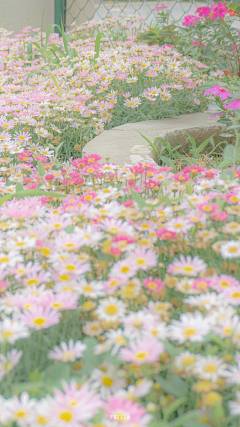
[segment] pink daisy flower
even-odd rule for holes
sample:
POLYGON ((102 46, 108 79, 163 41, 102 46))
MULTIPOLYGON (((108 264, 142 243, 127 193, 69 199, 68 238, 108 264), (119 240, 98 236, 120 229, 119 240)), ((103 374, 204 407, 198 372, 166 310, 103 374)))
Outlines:
POLYGON ((48 307, 57 311, 66 310, 72 310, 77 309, 79 296, 70 292, 65 291, 60 293, 56 293, 49 291, 51 292, 46 293, 46 295, 42 302, 43 306, 48 307))
POLYGON ((127 400, 122 397, 110 396, 107 401, 104 405, 105 413, 105 417, 113 422, 113 426, 118 425, 118 424, 114 423, 114 420, 119 421, 119 423, 124 423, 120 425, 129 426, 136 426, 143 427, 147 426, 152 419, 151 415, 147 414, 145 408, 141 407, 139 403, 128 399, 127 400))
POLYGON ((176 238, 178 233, 167 230, 167 228, 163 227, 163 228, 156 230, 156 234, 159 239, 162 240, 172 240, 176 238))
POLYGON ((211 279, 209 278, 199 278, 195 279, 192 285, 192 288, 197 290, 199 291, 203 291, 207 290, 210 286, 211 282, 211 279))
POLYGON ((102 405, 100 395, 89 389, 89 385, 85 384, 79 387, 76 381, 72 380, 69 385, 64 381, 62 381, 63 392, 58 389, 54 389, 54 397, 50 396, 46 398, 46 408, 48 409, 47 414, 51 425, 55 425, 59 427, 73 426, 75 427, 85 425, 86 421, 91 419, 98 411, 102 405))
POLYGON ((157 292, 165 286, 164 282, 157 278, 153 279, 152 277, 148 277, 150 278, 143 279, 143 285, 149 290, 155 292, 157 292))
POLYGON ((144 248, 140 247, 136 247, 135 251, 129 256, 128 260, 135 266, 137 270, 142 270, 146 271, 147 269, 155 267, 157 265, 157 261, 158 259, 157 254, 154 250, 150 249, 146 250, 144 248))
POLYGON ((223 274, 220 276, 214 276, 211 281, 209 286, 219 292, 226 291, 227 291, 231 288, 231 290, 235 290, 233 288, 239 286, 240 286, 240 282, 236 279, 234 277, 227 275, 223 274))
POLYGON ((121 348, 119 355, 122 360, 133 363, 137 365, 141 365, 145 363, 153 363, 157 362, 160 356, 164 352, 164 348, 163 344, 158 341, 154 338, 144 337, 145 338, 140 338, 136 341, 130 343, 130 348, 121 348))
POLYGON ((188 255, 185 259, 183 255, 180 255, 180 260, 177 260, 170 264, 167 269, 168 273, 170 273, 174 275, 193 276, 193 277, 205 271, 207 267, 206 263, 197 256, 193 258, 189 257, 188 255))
POLYGON ((60 322, 61 314, 55 310, 53 310, 48 307, 45 308, 40 306, 37 306, 33 307, 29 310, 24 312, 22 316, 21 317, 27 326, 36 330, 45 329, 60 322))
POLYGON ((224 297, 227 303, 238 306, 240 305, 240 286, 236 286, 236 287, 231 288, 225 291, 224 293, 224 297))

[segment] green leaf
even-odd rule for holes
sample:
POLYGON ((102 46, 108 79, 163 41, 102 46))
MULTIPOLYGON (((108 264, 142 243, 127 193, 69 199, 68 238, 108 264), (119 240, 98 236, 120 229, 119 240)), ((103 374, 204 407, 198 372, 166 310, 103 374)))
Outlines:
POLYGON ((71 60, 75 58, 76 57, 78 57, 78 55, 75 48, 71 48, 70 50, 69 48, 69 55, 71 60))
MULTIPOLYGON (((194 420, 194 427, 213 427, 212 425, 194 420)), ((184 424, 184 427, 193 427, 193 425, 192 421, 188 421, 188 422, 184 424)))
POLYGON ((212 135, 208 138, 197 148, 195 152, 195 156, 199 154, 207 145, 211 139, 216 134, 214 134, 212 135))
POLYGON ((63 24, 63 20, 61 23, 61 30, 63 41, 64 46, 66 54, 67 55, 69 55, 68 44, 65 33, 63 24))
POLYGON ((188 387, 185 381, 181 379, 178 375, 174 374, 172 374, 167 380, 158 375, 156 376, 156 380, 158 381, 165 392, 174 396, 179 397, 184 397, 187 395, 188 387))
POLYGON ((164 422, 157 420, 152 421, 149 425, 148 423, 148 427, 167 427, 167 423, 166 425, 164 422))
POLYGON ((14 181, 7 181, 6 183, 6 187, 7 186, 15 185, 17 183, 14 181))
POLYGON ((137 131, 148 143, 155 151, 158 155, 159 154, 159 150, 157 146, 153 143, 146 137, 143 135, 138 131, 137 131))
POLYGON ((186 182, 186 187, 185 185, 186 189, 186 193, 190 195, 194 194, 193 193, 193 189, 191 184, 189 183, 191 182, 186 182))
POLYGON ((25 198, 23 197, 39 196, 43 196, 56 198, 60 198, 65 197, 65 194, 61 194, 53 192, 47 192, 43 190, 39 190, 38 189, 34 190, 29 190, 19 191, 18 193, 12 194, 7 194, 0 198, 0 207, 7 201, 14 197, 15 196, 25 198))
POLYGON ((103 355, 94 355, 94 348, 98 343, 98 341, 93 337, 86 337, 83 339, 83 343, 87 345, 87 348, 84 353, 82 361, 83 361, 83 365, 81 369, 81 373, 83 373, 87 376, 92 370, 92 369, 96 368, 101 364, 104 359, 103 355))
POLYGON ((227 170, 223 172, 220 177, 223 181, 228 182, 232 182, 230 181, 234 180, 234 175, 233 171, 229 170, 227 170))
POLYGON ((234 158, 235 146, 230 144, 226 146, 223 151, 223 158, 226 162, 227 161, 233 162, 234 160, 234 158))
POLYGON ((160 159, 161 161, 167 165, 167 166, 172 167, 174 172, 176 171, 176 168, 174 164, 170 159, 170 158, 165 156, 161 156, 160 159))
POLYGON ((188 139, 190 142, 192 146, 196 148, 196 143, 194 138, 192 137, 186 132, 187 136, 188 134, 188 139))
POLYGON ((221 162, 220 163, 218 166, 219 171, 220 170, 224 169, 232 164, 232 163, 231 161, 227 161, 225 160, 221 162))
POLYGON ((171 403, 165 408, 163 409, 164 419, 166 422, 169 419, 170 415, 174 412, 186 401, 186 397, 182 397, 175 400, 171 403))
POLYGON ((72 234, 74 231, 74 225, 71 225, 69 226, 65 228, 64 227, 64 231, 68 233, 68 234, 72 234))
POLYGON ((169 356, 174 357, 179 356, 177 355, 181 354, 182 350, 177 348, 177 347, 174 346, 171 342, 167 341, 163 341, 164 347, 164 348, 166 352, 169 356))
POLYGON ((24 187, 23 188, 23 184, 19 183, 16 183, 16 193, 20 192, 18 191, 23 191, 24 187))
POLYGON ((12 194, 7 194, 5 195, 0 198, 0 207, 7 201, 11 199, 14 195, 12 194))
POLYGON ((45 378, 44 383, 46 386, 51 388, 56 387, 61 387, 61 381, 65 379, 68 383, 70 380, 71 369, 70 365, 66 364, 62 362, 63 363, 52 364, 47 367, 43 372, 45 374, 45 378))
POLYGON ((44 177, 46 173, 44 167, 43 163, 39 161, 38 160, 37 167, 38 174, 40 177, 44 177))
POLYGON ((51 72, 50 74, 51 76, 53 81, 54 81, 55 84, 57 88, 59 97, 62 98, 63 98, 62 93, 60 89, 59 85, 55 77, 51 72))
POLYGON ((96 60, 99 56, 100 49, 101 39, 102 34, 100 33, 98 33, 96 37, 95 44, 95 51, 94 62, 93 60, 94 64, 96 64, 96 60))
POLYGON ((49 25, 46 32, 46 37, 45 46, 47 46, 51 32, 54 27, 55 29, 55 24, 51 25, 49 25))
POLYGON ((30 393, 32 392, 35 393, 39 391, 44 385, 44 381, 36 381, 34 382, 30 382, 14 383, 12 387, 13 396, 14 395, 19 395, 24 391, 26 391, 30 393))
POLYGON ((213 409, 213 414, 215 422, 216 427, 223 427, 225 423, 224 421, 225 415, 225 413, 221 402, 216 402, 213 409))
POLYGON ((30 60, 32 60, 32 56, 33 50, 32 48, 33 44, 32 43, 28 43, 27 48, 27 53, 29 57, 30 60))
POLYGON ((29 381, 32 382, 40 381, 44 380, 45 376, 45 375, 42 371, 41 373, 37 367, 35 370, 29 373, 29 381))
MULTIPOLYGON (((199 410, 191 410, 177 418, 177 419, 167 424, 166 423, 166 427, 185 427, 185 423, 189 421, 194 420, 194 421, 202 415, 201 411, 199 410)), ((195 422, 193 422, 191 427, 195 427, 195 422)))
POLYGON ((142 208, 146 207, 146 203, 139 194, 135 191, 131 189, 131 194, 134 201, 139 205, 140 209, 144 209, 142 208))

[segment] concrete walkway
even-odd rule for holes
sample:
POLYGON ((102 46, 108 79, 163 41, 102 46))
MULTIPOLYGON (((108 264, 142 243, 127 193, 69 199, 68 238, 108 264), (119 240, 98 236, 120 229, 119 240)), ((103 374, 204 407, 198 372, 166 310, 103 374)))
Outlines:
MULTIPOLYGON (((155 152, 144 138, 138 133, 140 132, 152 142, 159 136, 168 141, 174 146, 180 144, 183 146, 189 144, 187 138, 186 132, 195 139, 197 146, 215 133, 214 140, 216 144, 224 139, 218 135, 225 129, 225 125, 217 123, 217 118, 212 118, 208 115, 203 113, 193 113, 179 116, 175 118, 167 118, 159 120, 151 120, 135 123, 128 123, 109 130, 105 131, 86 144, 83 150, 83 155, 98 154, 102 157, 102 163, 106 163, 106 156, 111 156, 109 161, 119 165, 130 164, 135 164, 139 162, 157 160, 155 152)), ((158 141, 154 141, 160 147, 161 143, 158 141)))

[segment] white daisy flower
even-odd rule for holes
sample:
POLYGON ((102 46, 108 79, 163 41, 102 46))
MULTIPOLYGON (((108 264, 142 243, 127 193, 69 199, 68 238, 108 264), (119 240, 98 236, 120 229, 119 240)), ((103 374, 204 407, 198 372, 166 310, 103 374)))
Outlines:
POLYGON ((86 344, 83 343, 79 340, 74 343, 73 339, 69 339, 68 345, 66 342, 61 342, 59 347, 54 345, 53 350, 51 350, 48 354, 48 358, 51 359, 59 361, 68 362, 73 362, 77 359, 82 358, 83 354, 87 347, 86 344))
POLYGON ((109 322, 114 322, 118 320, 125 315, 126 305, 121 301, 116 298, 112 297, 109 297, 109 298, 101 300, 99 303, 98 307, 95 311, 99 319, 99 320, 103 320, 109 322))
POLYGON ((200 379, 207 380, 211 380, 209 381, 215 382, 220 378, 225 378, 227 374, 227 364, 223 361, 225 360, 221 359, 214 355, 210 355, 204 356, 198 355, 196 361, 195 365, 193 369, 193 373, 199 377, 200 379))

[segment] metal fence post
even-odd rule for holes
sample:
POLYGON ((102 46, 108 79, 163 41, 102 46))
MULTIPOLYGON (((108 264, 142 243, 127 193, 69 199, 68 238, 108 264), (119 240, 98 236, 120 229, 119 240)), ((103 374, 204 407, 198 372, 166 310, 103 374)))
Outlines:
MULTIPOLYGON (((65 0, 55 0, 54 3, 54 8, 55 24, 60 26, 61 27, 63 22, 63 26, 65 27, 65 0)), ((60 32, 59 28, 55 27, 55 32, 61 35, 61 30, 60 32)))

